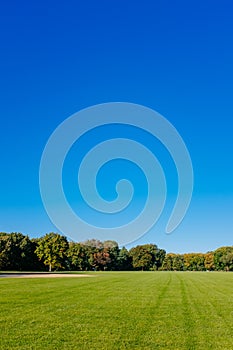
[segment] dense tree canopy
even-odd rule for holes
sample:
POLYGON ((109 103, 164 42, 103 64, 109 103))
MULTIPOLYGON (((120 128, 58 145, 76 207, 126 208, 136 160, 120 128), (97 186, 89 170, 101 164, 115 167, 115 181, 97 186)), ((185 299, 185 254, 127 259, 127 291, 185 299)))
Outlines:
POLYGON ((165 256, 165 251, 158 248, 156 245, 152 244, 146 244, 144 245, 139 245, 133 248, 129 251, 129 253, 130 257, 131 255, 133 268, 141 270, 158 270, 162 265, 163 260, 165 256))
POLYGON ((214 263, 216 270, 221 270, 232 271, 233 269, 233 247, 220 247, 222 248, 218 248, 214 253, 214 263))
POLYGON ((45 265, 49 266, 49 272, 53 269, 65 269, 66 267, 66 261, 68 248, 69 246, 66 237, 54 233, 50 233, 45 235, 45 236, 38 240, 38 243, 35 252, 37 255, 40 261, 42 261, 45 265))
POLYGON ((55 233, 49 233, 40 238, 30 238, 20 233, 0 233, 0 270, 5 271, 9 270, 32 271, 49 269, 49 271, 54 270, 79 270, 84 271, 93 270, 97 271, 102 270, 106 271, 135 270, 202 271, 233 271, 233 246, 229 247, 222 247, 212 252, 179 254, 170 253, 166 254, 165 250, 159 248, 154 244, 139 245, 128 250, 124 247, 120 248, 117 242, 109 240, 102 242, 95 239, 88 240, 84 242, 69 242, 66 237, 55 233))
POLYGON ((33 270, 37 269, 38 271, 41 267, 41 264, 39 262, 35 253, 36 246, 34 242, 30 240, 28 236, 24 236, 23 234, 19 233, 13 233, 9 234, 5 233, 0 233, 0 270, 20 270, 18 271, 27 270, 33 270))

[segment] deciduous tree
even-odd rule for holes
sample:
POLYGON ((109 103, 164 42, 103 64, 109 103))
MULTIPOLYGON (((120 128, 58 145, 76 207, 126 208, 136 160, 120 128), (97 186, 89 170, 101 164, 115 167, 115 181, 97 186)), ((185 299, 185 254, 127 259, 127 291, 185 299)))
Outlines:
POLYGON ((38 241, 38 245, 36 249, 36 253, 39 259, 40 260, 45 264, 43 265, 49 266, 49 271, 52 271, 52 269, 64 269, 66 266, 67 253, 68 247, 68 243, 67 238, 58 234, 54 233, 51 233, 47 234, 38 241))

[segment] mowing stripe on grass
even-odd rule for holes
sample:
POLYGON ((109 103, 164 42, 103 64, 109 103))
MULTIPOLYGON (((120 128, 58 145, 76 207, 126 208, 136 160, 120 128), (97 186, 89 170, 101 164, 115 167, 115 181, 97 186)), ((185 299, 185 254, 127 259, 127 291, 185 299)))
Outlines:
POLYGON ((135 349, 204 350, 228 350, 233 349, 232 329, 233 295, 233 274, 229 273, 149 272, 100 272, 91 274, 99 278, 91 278, 27 279, 0 279, 0 350, 21 350, 84 349, 113 350, 126 349, 131 350, 135 349))

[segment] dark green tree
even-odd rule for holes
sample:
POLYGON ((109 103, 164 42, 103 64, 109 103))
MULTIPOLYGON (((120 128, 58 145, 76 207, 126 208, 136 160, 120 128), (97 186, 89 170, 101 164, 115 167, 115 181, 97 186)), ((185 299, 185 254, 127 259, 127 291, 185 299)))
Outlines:
POLYGON ((167 271, 172 271, 173 269, 173 259, 175 255, 176 254, 170 253, 168 254, 166 254, 165 258, 164 258, 162 266, 162 270, 167 271))
POLYGON ((133 268, 139 270, 158 270, 162 265, 166 253, 164 250, 160 250, 155 244, 146 244, 144 245, 139 245, 131 249, 130 249, 129 253, 130 257, 131 255, 133 268))
POLYGON ((0 233, 0 269, 5 270, 17 270, 21 271, 30 270, 36 270, 39 266, 37 257, 34 252, 35 250, 35 246, 28 236, 24 236, 23 234, 19 233, 14 233, 6 234, 0 233))
POLYGON ((179 254, 174 254, 172 264, 172 270, 175 271, 183 271, 184 269, 184 260, 183 255, 179 254))
POLYGON ((119 252, 120 250, 117 242, 110 240, 103 242, 104 251, 109 254, 110 261, 108 261, 108 263, 105 269, 112 270, 112 271, 117 270, 118 270, 118 258, 119 252))
POLYGON ((221 247, 214 251, 214 263, 216 270, 222 270, 229 271, 233 270, 233 262, 232 258, 233 252, 233 248, 232 246, 228 246, 226 247, 221 247))
POLYGON ((128 250, 124 247, 121 248, 123 249, 120 249, 117 259, 117 270, 124 271, 131 270, 133 268, 132 263, 132 259, 130 255, 129 254, 128 250))

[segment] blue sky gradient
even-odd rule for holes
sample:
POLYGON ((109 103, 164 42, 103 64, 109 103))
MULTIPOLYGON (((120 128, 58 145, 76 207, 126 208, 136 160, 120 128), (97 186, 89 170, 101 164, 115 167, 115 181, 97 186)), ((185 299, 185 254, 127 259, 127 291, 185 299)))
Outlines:
MULTIPOLYGON (((0 73, 1 79, 0 90, 1 102, 0 107, 1 129, 0 147, 1 157, 0 188, 0 231, 20 231, 33 237, 57 230, 50 221, 43 207, 40 196, 38 174, 41 155, 47 140, 56 127, 67 117, 83 108, 105 102, 121 101, 141 104, 156 110, 170 121, 177 129, 187 145, 192 159, 195 177, 193 199, 186 217, 178 229, 172 235, 165 235, 164 230, 177 190, 175 169, 166 152, 155 143, 153 147, 166 173, 169 191, 168 202, 164 212, 156 227, 132 245, 153 242, 168 251, 183 252, 212 250, 222 245, 232 245, 233 221, 233 153, 233 23, 233 1, 151 1, 93 1, 69 1, 65 3, 60 1, 20 2, 13 1, 0 5, 0 34, 1 40, 0 73)), ((64 167, 64 186, 67 196, 75 206, 76 201, 74 188, 77 169, 76 159, 80 156, 79 145, 74 145, 64 167)), ((107 169, 110 175, 102 174, 103 178, 98 180, 98 186, 106 198, 112 198, 112 184, 106 185, 106 181, 122 171, 122 165, 107 169)), ((143 182, 138 170, 128 171, 129 163, 124 171, 135 175, 135 187, 143 182)), ((136 193, 136 213, 145 193, 140 186, 136 193)), ((89 143, 105 137, 106 132, 102 131, 100 136, 91 134, 89 143)), ((151 144, 149 136, 139 135, 144 144, 151 144)))

